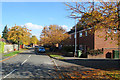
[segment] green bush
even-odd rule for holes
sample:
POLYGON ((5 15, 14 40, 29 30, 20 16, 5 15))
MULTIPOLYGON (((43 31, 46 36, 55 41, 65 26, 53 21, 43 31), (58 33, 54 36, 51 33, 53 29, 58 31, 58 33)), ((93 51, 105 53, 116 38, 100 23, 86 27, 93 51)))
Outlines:
POLYGON ((74 47, 72 46, 65 46, 61 48, 63 49, 62 50, 66 52, 74 52, 74 47))
POLYGON ((4 45, 7 43, 0 41, 0 42, 0 53, 4 53, 4 45))
POLYGON ((89 54, 94 55, 103 54, 103 53, 102 49, 95 50, 91 49, 93 50, 89 50, 88 53, 89 54))

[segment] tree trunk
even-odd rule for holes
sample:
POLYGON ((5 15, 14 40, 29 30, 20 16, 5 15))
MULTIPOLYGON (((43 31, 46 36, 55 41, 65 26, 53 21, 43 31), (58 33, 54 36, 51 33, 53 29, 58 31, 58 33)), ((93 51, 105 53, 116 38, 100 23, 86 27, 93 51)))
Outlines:
POLYGON ((18 41, 18 52, 19 50, 19 39, 18 41))

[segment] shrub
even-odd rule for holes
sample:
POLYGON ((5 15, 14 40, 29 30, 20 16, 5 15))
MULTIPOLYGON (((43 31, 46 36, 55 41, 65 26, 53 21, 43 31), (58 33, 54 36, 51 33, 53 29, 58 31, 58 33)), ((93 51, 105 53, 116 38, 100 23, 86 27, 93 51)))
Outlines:
POLYGON ((93 50, 89 50, 88 53, 89 54, 94 55, 103 54, 103 53, 102 49, 95 50, 91 49, 93 50))
POLYGON ((63 49, 62 50, 66 52, 74 52, 74 47, 72 46, 65 46, 61 48, 63 49))

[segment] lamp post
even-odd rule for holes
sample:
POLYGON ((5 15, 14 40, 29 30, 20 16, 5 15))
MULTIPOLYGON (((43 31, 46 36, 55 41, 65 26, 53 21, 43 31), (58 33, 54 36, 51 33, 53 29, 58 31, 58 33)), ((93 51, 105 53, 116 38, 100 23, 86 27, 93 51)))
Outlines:
POLYGON ((75 38, 74 36, 75 40, 75 49, 74 58, 77 54, 77 25, 76 21, 77 23, 76 19, 81 17, 77 17, 77 16, 72 14, 70 17, 71 18, 75 19, 75 36, 74 34, 75 38))
POLYGON ((77 50, 77 37, 76 30, 77 32, 76 28, 77 26, 76 21, 76 17, 75 20, 75 25, 76 23, 75 28, 75 52, 74 57, 75 57, 77 53, 76 54, 77 50))

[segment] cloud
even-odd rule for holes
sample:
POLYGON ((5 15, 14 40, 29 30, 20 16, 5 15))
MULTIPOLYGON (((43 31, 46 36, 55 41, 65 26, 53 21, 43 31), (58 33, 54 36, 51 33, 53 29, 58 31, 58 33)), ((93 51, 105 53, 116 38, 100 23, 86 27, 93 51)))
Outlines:
MULTIPOLYGON (((43 29, 43 26, 30 23, 26 23, 25 26, 30 29, 43 29)), ((22 24, 22 26, 23 26, 23 25, 22 24)))
POLYGON ((73 27, 69 27, 65 25, 61 25, 61 28, 62 26, 65 30, 70 31, 70 29, 73 27))

